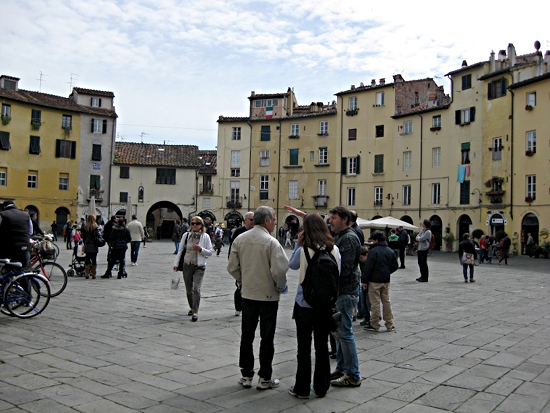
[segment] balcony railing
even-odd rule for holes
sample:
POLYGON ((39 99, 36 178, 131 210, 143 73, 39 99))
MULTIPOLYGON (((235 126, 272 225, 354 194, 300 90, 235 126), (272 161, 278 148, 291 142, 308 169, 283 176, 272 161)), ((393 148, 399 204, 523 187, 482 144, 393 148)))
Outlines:
POLYGON ((213 194, 213 186, 211 185, 202 185, 202 183, 199 187, 199 190, 200 194, 213 194))
POLYGON ((378 201, 374 201, 374 205, 375 207, 379 207, 383 206, 383 201, 381 200, 376 200, 378 201))
POLYGON ((103 196, 104 190, 96 189, 89 189, 87 200, 89 201, 90 200, 92 196, 94 196, 96 201, 101 201, 103 200, 103 196))
POLYGON ((237 209, 242 207, 242 197, 238 198, 239 199, 236 198, 226 197, 226 204, 227 208, 237 209))
POLYGON ((317 207, 327 207, 328 203, 328 200, 329 196, 325 195, 315 195, 317 196, 313 196, 314 200, 314 206, 317 207))

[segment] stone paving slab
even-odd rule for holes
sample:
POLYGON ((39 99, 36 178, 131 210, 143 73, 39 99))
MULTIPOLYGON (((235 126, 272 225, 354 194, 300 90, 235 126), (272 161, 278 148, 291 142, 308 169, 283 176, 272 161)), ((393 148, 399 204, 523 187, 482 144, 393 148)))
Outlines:
MULTIPOLYGON (((203 297, 197 324, 189 320, 183 282, 178 290, 171 290, 173 243, 156 240, 140 250, 139 266, 126 268, 130 276, 124 280, 70 278, 66 290, 52 301, 44 313, 27 321, 0 315, 0 412, 208 412, 313 412, 440 413, 445 412, 550 413, 550 296, 548 292, 549 260, 512 257, 509 266, 483 265, 475 267, 477 284, 464 284, 456 254, 435 252, 429 257, 430 283, 417 283, 418 272, 415 257, 407 257, 407 268, 393 274, 391 296, 397 332, 373 334, 354 324, 361 373, 365 378, 361 387, 354 389, 331 388, 324 399, 299 400, 288 395, 288 388, 293 385, 296 366, 295 326, 291 316, 298 272, 288 271, 290 294, 282 296, 277 323, 274 375, 282 380, 279 388, 263 392, 243 389, 237 382, 239 376, 238 359, 241 318, 234 315, 233 302, 234 281, 226 272, 227 256, 209 258, 202 290, 203 297)), ((66 267, 71 261, 70 251, 62 249, 58 262, 66 267)), ((98 275, 106 271, 104 248, 99 255, 98 275)), ((258 336, 255 345, 256 357, 260 341, 258 336)))

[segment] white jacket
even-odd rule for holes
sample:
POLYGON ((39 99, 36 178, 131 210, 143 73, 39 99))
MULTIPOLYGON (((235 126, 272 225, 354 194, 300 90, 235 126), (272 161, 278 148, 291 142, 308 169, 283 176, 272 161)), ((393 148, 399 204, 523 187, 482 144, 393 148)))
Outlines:
MULTIPOLYGON (((203 249, 197 253, 197 266, 206 266, 206 258, 212 255, 212 248, 211 239, 209 235, 203 232, 199 241, 198 245, 203 249)), ((182 236, 179 247, 178 252, 174 260, 173 267, 178 267, 179 261, 184 248, 186 243, 186 239, 189 235, 189 232, 185 232, 182 236)), ((186 245, 190 248, 193 246, 189 243, 186 245)))

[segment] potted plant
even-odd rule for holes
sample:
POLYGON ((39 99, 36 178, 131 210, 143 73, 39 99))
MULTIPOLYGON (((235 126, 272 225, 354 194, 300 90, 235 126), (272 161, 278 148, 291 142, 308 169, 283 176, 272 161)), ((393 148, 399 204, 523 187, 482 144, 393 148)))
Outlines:
POLYGON ((148 242, 152 242, 153 241, 154 233, 154 232, 152 228, 147 228, 147 236, 148 242))
POLYGON ((483 184, 488 188, 491 188, 492 186, 492 180, 490 179, 488 180, 483 184))
POLYGON ((525 155, 528 156, 533 156, 534 152, 531 150, 526 150, 525 155))
POLYGON ((447 253, 448 252, 452 252, 453 244, 455 240, 455 237, 453 233, 449 231, 449 232, 442 236, 442 239, 445 243, 447 253))
POLYGON ((531 105, 526 105, 525 108, 525 110, 529 111, 533 109, 533 106, 531 105))
POLYGON ((525 198, 525 202, 530 203, 534 201, 534 197, 530 196, 526 196, 525 198))
POLYGON ((31 126, 32 130, 39 130, 41 125, 41 122, 39 121, 31 121, 31 126))
POLYGON ((9 124, 11 120, 11 116, 7 115, 1 115, 1 120, 3 125, 7 125, 9 124))

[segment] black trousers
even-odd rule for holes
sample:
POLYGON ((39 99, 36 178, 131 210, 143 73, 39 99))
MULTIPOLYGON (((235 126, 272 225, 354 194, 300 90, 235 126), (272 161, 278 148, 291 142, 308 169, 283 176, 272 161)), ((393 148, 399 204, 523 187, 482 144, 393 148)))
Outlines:
POLYGON ((315 351, 315 366, 313 378, 313 389, 318 396, 324 396, 330 386, 330 363, 328 351, 329 323, 327 320, 331 317, 332 312, 329 308, 327 312, 322 314, 312 308, 302 307, 295 303, 294 307, 293 316, 296 325, 297 343, 298 348, 297 357, 298 362, 294 388, 295 393, 302 396, 309 396, 311 385, 311 350, 312 334, 315 351))

